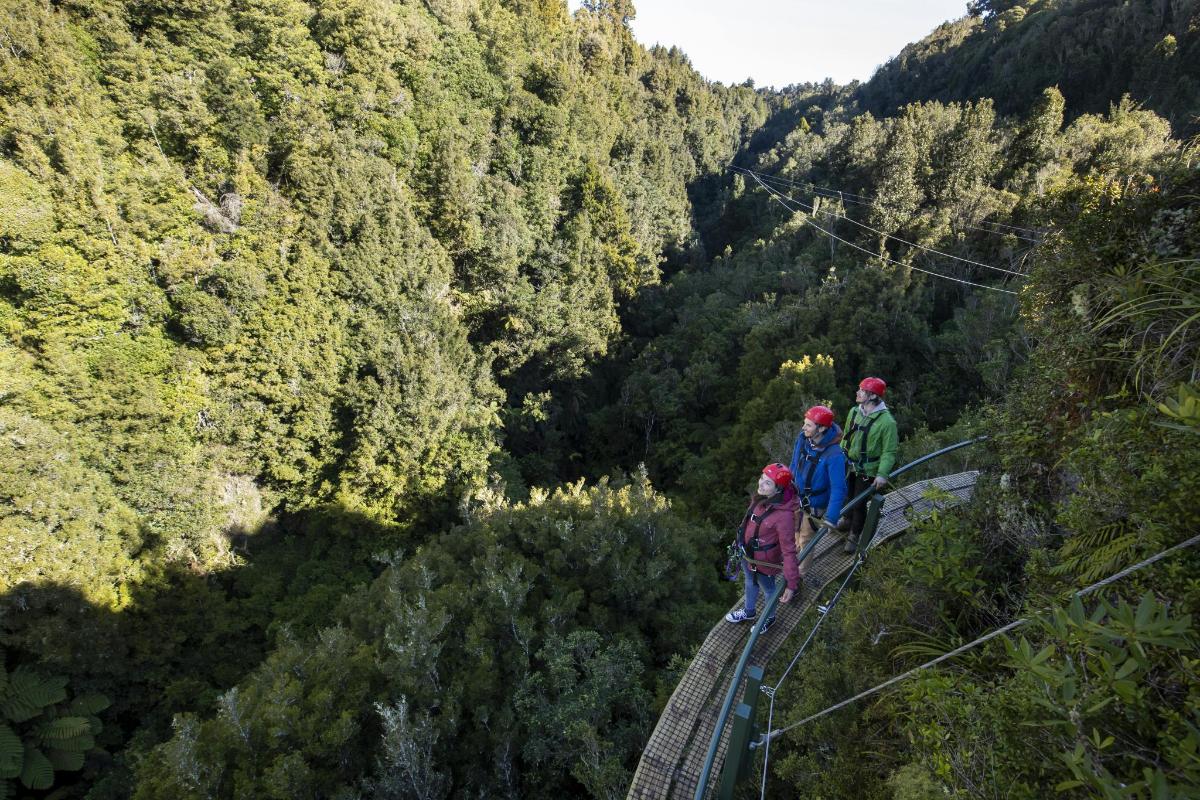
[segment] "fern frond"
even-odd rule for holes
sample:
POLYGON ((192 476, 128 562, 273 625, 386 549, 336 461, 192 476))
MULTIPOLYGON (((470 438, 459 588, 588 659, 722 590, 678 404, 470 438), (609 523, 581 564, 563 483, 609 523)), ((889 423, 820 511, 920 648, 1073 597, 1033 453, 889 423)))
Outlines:
POLYGON ((45 753, 56 771, 76 771, 82 768, 85 760, 85 753, 81 750, 65 750, 57 748, 49 748, 45 753))
POLYGON ((13 722, 23 722, 36 716, 46 707, 61 702, 65 699, 67 678, 63 676, 46 677, 22 665, 16 668, 9 676, 8 689, 0 703, 0 712, 13 722))
POLYGON ((0 724, 0 779, 16 778, 20 773, 24 757, 24 745, 20 737, 7 725, 0 724))
POLYGON ((1090 582, 1110 573, 1127 562, 1141 537, 1137 531, 1131 529, 1127 520, 1119 520, 1077 535, 1064 544, 1060 551, 1063 561, 1049 570, 1050 574, 1057 576, 1075 576, 1084 581, 1090 582))
POLYGON ((47 748, 55 748, 67 751, 76 751, 85 753, 95 747, 95 739, 90 733, 81 736, 63 739, 42 742, 47 748))
POLYGON ((1115 539, 1107 545, 1099 549, 1086 563, 1086 568, 1080 571, 1080 578, 1087 582, 1095 581, 1113 572, 1127 564, 1136 550, 1140 537, 1135 533, 1131 532, 1115 539))
POLYGON ((93 716, 106 709, 111 705, 111 701, 103 694, 91 693, 78 696, 72 700, 68 707, 68 713, 73 716, 93 716))
POLYGON ((1096 552, 1108 546, 1127 531, 1128 523, 1124 518, 1105 524, 1096 526, 1088 530, 1077 532, 1063 544, 1059 552, 1062 562, 1050 569, 1050 574, 1058 576, 1076 574, 1081 564, 1091 560, 1096 552))
POLYGON ((40 741, 60 747, 62 742, 90 736, 91 731, 87 717, 62 717, 48 722, 40 726, 38 730, 38 737, 40 741))
POLYGON ((25 754, 24 765, 20 775, 20 781, 30 790, 42 790, 47 789, 53 784, 53 767, 50 761, 41 751, 34 747, 28 747, 25 754))

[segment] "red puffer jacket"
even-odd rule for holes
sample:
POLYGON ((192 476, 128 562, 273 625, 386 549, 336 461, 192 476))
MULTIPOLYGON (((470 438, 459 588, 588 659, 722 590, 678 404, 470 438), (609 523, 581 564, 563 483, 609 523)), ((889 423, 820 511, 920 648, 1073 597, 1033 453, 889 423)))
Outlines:
MULTIPOLYGON (((739 535, 747 556, 756 561, 781 565, 788 588, 798 590, 800 579, 796 554, 796 512, 800 507, 800 502, 793 487, 788 487, 780 497, 773 498, 774 502, 767 499, 756 499, 748 509, 739 531, 739 535)), ((750 568, 767 575, 777 575, 781 568, 747 564, 750 568)))

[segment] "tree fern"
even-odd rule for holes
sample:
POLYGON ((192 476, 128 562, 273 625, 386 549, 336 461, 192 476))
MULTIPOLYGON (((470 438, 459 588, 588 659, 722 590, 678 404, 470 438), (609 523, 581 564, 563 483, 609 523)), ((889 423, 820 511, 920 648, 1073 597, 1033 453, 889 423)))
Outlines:
POLYGON ((0 712, 13 722, 24 722, 41 713, 42 709, 63 701, 66 697, 66 678, 62 676, 46 677, 35 672, 22 665, 16 668, 9 676, 8 686, 0 705, 0 712))
POLYGON ((95 714, 109 706, 109 699, 100 694, 84 694, 67 703, 67 678, 63 676, 47 676, 23 664, 10 672, 4 668, 4 653, 0 649, 0 800, 14 796, 16 777, 28 790, 41 791, 53 787, 55 771, 74 771, 82 768, 88 751, 95 747, 95 737, 103 727, 95 714))
POLYGON ((97 693, 91 693, 78 696, 68 704, 67 711, 69 715, 74 716, 92 717, 110 706, 111 702, 105 695, 97 693))
POLYGON ((86 753, 82 750, 65 750, 52 747, 44 752, 56 771, 75 771, 81 769, 84 763, 86 753))

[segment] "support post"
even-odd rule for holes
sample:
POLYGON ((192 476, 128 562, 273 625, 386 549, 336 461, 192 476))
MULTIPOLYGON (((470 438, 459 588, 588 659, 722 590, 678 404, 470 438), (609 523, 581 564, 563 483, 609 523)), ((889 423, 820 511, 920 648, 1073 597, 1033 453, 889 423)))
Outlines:
POLYGON ((746 672, 747 679, 742 701, 736 709, 718 794, 719 800, 732 800, 736 784, 747 777, 752 759, 749 744, 754 739, 756 728, 755 721, 763 674, 763 668, 758 666, 750 666, 746 672))
POLYGON ((869 501, 862 531, 858 539, 858 555, 862 555, 867 549, 877 530, 885 497, 879 494, 874 494, 869 501))

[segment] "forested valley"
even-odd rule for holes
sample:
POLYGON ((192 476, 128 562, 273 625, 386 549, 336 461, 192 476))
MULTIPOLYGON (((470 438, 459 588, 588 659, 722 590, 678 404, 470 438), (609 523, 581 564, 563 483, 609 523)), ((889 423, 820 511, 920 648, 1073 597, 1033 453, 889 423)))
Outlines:
POLYGON ((679 51, 634 41, 630 0, 589 0, 573 15, 560 0, 0 0, 0 799, 623 797, 649 732, 698 643, 740 594, 718 569, 762 464, 786 459, 809 404, 827 403, 843 418, 862 375, 882 375, 901 430, 901 462, 972 435, 990 437, 970 457, 984 473, 971 505, 927 520, 868 563, 776 705, 786 720, 809 715, 1012 620, 1031 616, 1031 626, 780 740, 765 789, 772 798, 1200 798, 1199 556, 1187 549, 1080 602, 1071 593, 1200 531, 1200 2, 1196 0, 980 0, 858 84, 800 83, 778 90, 706 82, 679 51))

